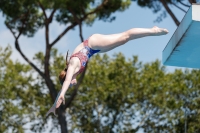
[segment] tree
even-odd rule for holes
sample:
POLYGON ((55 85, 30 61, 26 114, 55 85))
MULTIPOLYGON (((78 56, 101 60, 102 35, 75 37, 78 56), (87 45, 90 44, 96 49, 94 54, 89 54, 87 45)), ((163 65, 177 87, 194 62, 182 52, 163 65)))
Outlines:
MULTIPOLYGON (((198 107, 196 102, 199 100, 199 89, 198 85, 199 83, 198 76, 199 71, 194 70, 190 72, 187 70, 183 73, 180 69, 172 73, 163 73, 159 67, 160 65, 157 63, 150 65, 145 64, 143 73, 141 79, 145 79, 139 82, 142 84, 143 92, 145 92, 145 96, 142 96, 144 100, 141 104, 141 112, 143 116, 140 126, 147 132, 180 132, 189 131, 193 132, 195 131, 190 129, 196 127, 189 124, 199 120, 198 113, 198 107), (194 75, 195 80, 189 76, 194 75), (150 70, 151 74, 148 74, 150 70)), ((142 91, 142 89, 139 90, 142 91)))
MULTIPOLYGON (((111 58, 104 54, 103 56, 97 55, 92 58, 85 74, 85 78, 77 91, 77 96, 66 110, 67 115, 68 127, 69 132, 97 132, 101 133, 108 132, 135 132, 142 128, 146 132, 200 132, 199 126, 200 118, 199 111, 200 99, 199 95, 200 79, 200 70, 183 71, 179 70, 170 73, 166 71, 159 61, 155 61, 150 63, 145 63, 139 62, 136 55, 131 59, 127 59, 120 53, 111 58)), ((29 65, 22 64, 17 61, 15 62, 9 59, 11 52, 9 47, 0 51, 0 83, 1 87, 0 106, 1 104, 0 113, 1 125, 0 132, 4 132, 10 130, 14 132, 23 132, 27 130, 24 124, 29 123, 29 128, 35 132, 45 132, 48 121, 52 121, 52 125, 49 130, 52 132, 60 131, 58 119, 51 114, 47 119, 42 118, 51 105, 51 101, 46 100, 50 98, 48 89, 45 85, 45 80, 38 74, 32 76, 33 70, 29 65)), ((63 57, 56 49, 52 49, 50 54, 52 59, 50 63, 50 70, 52 80, 58 90, 60 86, 58 81, 57 74, 61 67, 64 67, 63 57)), ((36 61, 39 68, 43 67, 44 61, 44 54, 40 52, 35 55, 34 60, 36 61)), ((70 88, 66 95, 66 101, 70 100, 75 88, 70 88)))
MULTIPOLYGON (((41 77, 45 82, 45 84, 49 90, 49 93, 53 102, 57 95, 56 86, 51 77, 52 77, 50 69, 50 54, 54 45, 70 30, 79 25, 80 37, 83 42, 82 29, 82 24, 90 25, 97 19, 107 21, 111 21, 115 19, 110 15, 116 11, 123 11, 131 4, 130 0, 104 0, 100 1, 90 0, 76 0, 76 2, 69 0, 55 0, 57 1, 51 0, 28 0, 30 1, 24 0, 0 0, 0 10, 6 17, 5 23, 15 39, 15 48, 21 55, 24 59, 41 77), (45 33, 46 49, 44 54, 42 67, 38 68, 36 64, 32 61, 21 51, 21 45, 18 40, 22 36, 32 37, 40 28, 45 28, 45 33), (49 32, 50 24, 54 21, 67 26, 62 33, 59 34, 56 39, 51 42, 49 40, 49 32)), ((61 106, 57 111, 58 115, 58 119, 60 126, 61 130, 63 133, 67 132, 67 125, 66 121, 65 110, 70 104, 76 94, 77 89, 79 85, 77 85, 71 98, 66 104, 61 106)), ((79 82, 80 83, 84 76, 83 74, 79 82)))
POLYGON ((116 55, 116 58, 112 60, 105 54, 102 58, 98 55, 91 60, 87 70, 86 75, 80 88, 78 92, 78 95, 74 101, 72 106, 68 112, 71 116, 72 121, 74 125, 70 132, 75 132, 76 130, 80 132, 97 132, 101 133, 108 132, 117 132, 130 131, 132 128, 132 124, 131 120, 136 118, 134 109, 132 105, 134 105, 135 99, 133 99, 133 95, 132 91, 134 84, 133 80, 135 79, 136 75, 134 75, 138 69, 131 65, 134 61, 125 62, 125 58, 122 54, 116 55))
POLYGON ((170 8, 170 6, 174 6, 182 11, 186 13, 185 7, 186 8, 190 7, 192 3, 196 3, 196 0, 188 0, 189 3, 187 4, 184 3, 188 1, 178 0, 157 0, 159 1, 153 0, 152 1, 146 0, 131 0, 137 2, 138 5, 142 7, 147 7, 153 10, 154 13, 156 13, 163 10, 162 9, 163 6, 166 11, 164 11, 160 14, 156 20, 156 22, 159 22, 166 17, 166 12, 169 14, 176 25, 179 26, 180 23, 175 14, 170 8))
POLYGON ((37 114, 41 113, 45 114, 46 108, 42 106, 38 107, 38 103, 45 104, 46 104, 45 99, 50 97, 47 94, 46 96, 43 90, 42 92, 42 87, 37 80, 35 80, 33 75, 32 74, 33 71, 29 65, 23 64, 18 61, 13 62, 10 58, 11 52, 12 54, 11 47, 9 46, 4 49, 0 47, 0 88, 1 86, 0 93, 0 132, 6 132, 21 133, 25 131, 26 131, 26 124, 37 119, 37 114))
POLYGON ((139 62, 136 56, 127 60, 120 52, 111 59, 105 53, 102 57, 98 55, 95 56, 91 59, 83 81, 78 91, 78 95, 73 102, 71 107, 67 110, 71 127, 70 132, 97 132, 101 133, 108 132, 135 132, 142 128, 146 132, 199 132, 200 129, 198 125, 200 120, 199 113, 199 89, 200 81, 199 76, 200 72, 199 70, 185 71, 177 70, 172 73, 167 73, 164 66, 158 60, 151 63, 147 63, 143 64, 139 62))

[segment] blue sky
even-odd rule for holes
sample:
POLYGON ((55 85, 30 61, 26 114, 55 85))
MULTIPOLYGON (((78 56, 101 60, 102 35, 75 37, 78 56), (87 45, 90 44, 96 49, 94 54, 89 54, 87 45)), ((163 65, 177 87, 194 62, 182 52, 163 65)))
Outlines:
MULTIPOLYGON (((127 58, 131 58, 133 55, 137 55, 140 61, 144 63, 154 61, 157 59, 162 60, 162 52, 164 48, 173 34, 177 27, 169 15, 159 23, 154 22, 156 19, 162 12, 155 14, 148 8, 143 8, 139 7, 136 3, 132 3, 132 4, 126 11, 122 12, 117 12, 112 15, 116 16, 116 20, 110 23, 97 20, 91 27, 84 25, 83 28, 83 36, 85 40, 91 35, 95 33, 106 34, 112 34, 122 32, 131 28, 150 28, 156 26, 165 28, 169 30, 169 34, 164 36, 154 37, 148 37, 134 40, 127 43, 126 44, 106 53, 111 56, 115 53, 122 52, 127 58)), ((44 51, 45 47, 44 29, 40 29, 35 35, 34 38, 21 37, 19 41, 20 42, 22 51, 27 55, 30 60, 36 52, 40 51, 44 51)), ((72 54, 74 48, 80 43, 80 40, 78 28, 77 26, 73 31, 68 32, 55 46, 61 54, 65 55, 68 49, 72 54)), ((4 47, 9 44, 11 45, 14 51, 12 57, 15 61, 17 59, 23 62, 25 62, 19 54, 14 48, 14 39, 12 35, 9 30, 5 27, 4 22, 4 18, 0 14, 0 46, 4 47)), ((64 30, 65 26, 57 24, 58 23, 54 22, 50 26, 50 40, 51 42, 64 30)), ((185 13, 173 6, 169 6, 174 12, 176 16, 181 21, 185 13)), ((167 69, 171 71, 179 67, 167 67, 167 69)), ((161 10, 164 11, 164 8, 161 10)))

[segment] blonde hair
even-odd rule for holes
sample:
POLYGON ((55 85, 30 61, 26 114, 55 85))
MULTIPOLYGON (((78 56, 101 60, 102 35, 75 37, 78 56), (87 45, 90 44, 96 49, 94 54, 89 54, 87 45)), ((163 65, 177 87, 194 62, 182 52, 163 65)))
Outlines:
POLYGON ((65 80, 68 67, 68 52, 70 51, 67 51, 66 60, 66 65, 65 69, 60 72, 59 76, 59 80, 61 84, 62 85, 65 80))

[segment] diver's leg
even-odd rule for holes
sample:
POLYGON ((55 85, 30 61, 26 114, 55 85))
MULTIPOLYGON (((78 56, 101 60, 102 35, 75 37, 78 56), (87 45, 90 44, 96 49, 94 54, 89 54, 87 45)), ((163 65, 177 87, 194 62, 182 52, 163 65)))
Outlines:
POLYGON ((144 37, 149 36, 155 36, 164 35, 168 33, 167 29, 159 28, 155 26, 156 27, 150 28, 134 28, 127 31, 121 33, 108 35, 96 34, 92 35, 89 39, 88 44, 91 48, 101 50, 101 52, 105 52, 113 49, 114 48, 124 44, 129 41, 135 39, 144 37))

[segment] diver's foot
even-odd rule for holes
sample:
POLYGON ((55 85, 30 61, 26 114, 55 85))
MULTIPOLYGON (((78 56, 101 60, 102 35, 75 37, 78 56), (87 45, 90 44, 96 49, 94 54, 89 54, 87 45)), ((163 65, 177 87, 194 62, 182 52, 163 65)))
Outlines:
POLYGON ((168 30, 163 28, 160 28, 156 26, 155 25, 152 29, 153 33, 154 36, 165 35, 168 33, 168 30))

